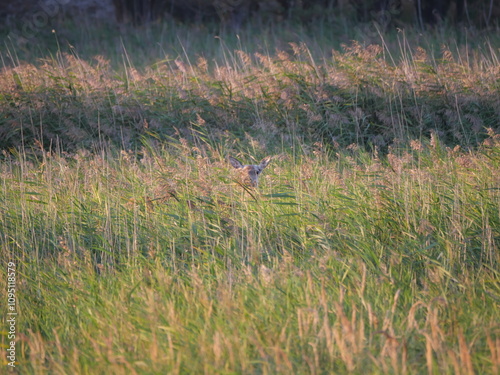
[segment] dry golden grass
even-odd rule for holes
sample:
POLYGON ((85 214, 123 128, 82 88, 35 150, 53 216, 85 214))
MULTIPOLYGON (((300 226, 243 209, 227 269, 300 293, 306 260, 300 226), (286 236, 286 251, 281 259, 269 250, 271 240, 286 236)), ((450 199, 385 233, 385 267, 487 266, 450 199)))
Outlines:
POLYGON ((399 38, 400 47, 398 60, 393 55, 395 51, 382 43, 365 46, 355 42, 345 46, 342 52, 333 51, 331 58, 316 59, 304 43, 290 43, 290 51, 277 51, 275 55, 241 51, 225 52, 225 61, 212 63, 200 56, 195 63, 180 57, 166 59, 139 70, 128 62, 118 71, 102 56, 84 60, 76 54, 58 52, 54 58, 41 60, 36 64, 19 64, 1 69, 0 78, 1 95, 0 104, 4 117, 0 124, 1 146, 5 148, 33 145, 35 141, 40 141, 45 149, 60 147, 70 152, 78 147, 94 147, 110 141, 123 148, 136 148, 144 138, 165 139, 188 128, 201 123, 209 128, 212 139, 219 139, 227 131, 239 134, 249 132, 267 147, 271 137, 262 137, 262 130, 286 140, 298 135, 312 141, 386 148, 395 142, 408 142, 412 139, 428 138, 433 131, 447 144, 475 147, 487 138, 485 128, 498 129, 498 57, 493 46, 479 52, 458 48, 456 54, 444 47, 439 56, 421 47, 411 47, 403 34, 399 38))

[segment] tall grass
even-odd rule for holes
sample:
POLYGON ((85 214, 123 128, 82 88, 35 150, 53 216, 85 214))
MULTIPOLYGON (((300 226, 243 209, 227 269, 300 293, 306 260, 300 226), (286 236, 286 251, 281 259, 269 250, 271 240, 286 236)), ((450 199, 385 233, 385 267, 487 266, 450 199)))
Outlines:
MULTIPOLYGON (((430 143, 412 142, 413 149, 393 149, 384 159, 353 149, 332 155, 319 143, 292 156, 285 148, 261 177, 260 191, 246 190, 238 182, 223 157, 237 149, 205 141, 202 127, 190 143, 181 137, 157 149, 146 144, 139 157, 129 152, 92 154, 81 151, 71 156, 46 153, 35 161, 32 156, 16 155, 1 163, 2 259, 17 262, 20 282, 18 292, 20 307, 18 354, 19 367, 23 373, 357 373, 497 373, 499 365, 499 214, 498 171, 500 160, 500 140, 493 134, 477 153, 445 148, 435 136, 430 143)), ((254 153, 250 143, 239 151, 254 153)))
MULTIPOLYGON (((59 45, 53 54, 38 61, 22 62, 14 46, 1 53, 5 63, 0 74, 0 176, 0 259, 16 263, 18 309, 16 353, 19 373, 90 374, 226 373, 249 374, 288 374, 292 373, 497 374, 500 368, 499 284, 500 198, 500 139, 498 133, 498 50, 491 41, 473 49, 469 46, 444 47, 438 54, 429 46, 416 47, 408 34, 402 32, 392 37, 379 35, 376 44, 352 42, 330 53, 316 40, 284 44, 285 48, 261 50, 243 42, 236 49, 221 38, 217 56, 193 56, 194 46, 181 41, 178 53, 144 65, 124 38, 119 44, 121 66, 116 66, 116 55, 91 57, 59 45), (269 154, 274 158, 261 177, 258 191, 242 184, 227 161, 227 155, 256 161, 269 154)), ((5 266, 0 267, 0 278, 7 279, 5 266)), ((0 289, 0 300, 7 301, 5 288, 0 289)), ((6 333, 2 333, 2 346, 9 344, 6 333)), ((7 363, 4 349, 0 358, 7 363)))
MULTIPOLYGON (((168 41, 169 52, 153 63, 142 65, 131 36, 125 41, 119 40, 107 55, 80 55, 76 48, 59 43, 52 55, 31 63, 23 62, 11 40, 2 58, 0 109, 4 114, 0 120, 0 147, 5 148, 33 145, 36 140, 42 142, 45 149, 60 146, 68 152, 80 146, 90 148, 107 141, 126 149, 140 147, 142 137, 165 139, 201 120, 212 129, 214 139, 226 129, 240 137, 246 132, 256 136, 264 129, 268 133, 293 138, 298 135, 312 142, 317 141, 345 146, 355 143, 365 147, 387 150, 388 145, 428 137, 435 131, 446 144, 474 148, 487 137, 485 128, 498 128, 498 52, 493 41, 484 38, 473 47, 466 44, 443 44, 439 52, 423 38, 402 30, 395 36, 378 35, 372 44, 349 42, 340 51, 317 45, 327 39, 272 44, 273 48, 255 47, 255 41, 246 45, 240 40, 230 44, 223 38, 200 42, 210 47, 203 49, 192 41, 168 41), (121 60, 119 68, 108 56, 121 60), (192 51, 209 51, 196 54, 192 51)), ((158 56, 150 47, 147 51, 158 56)))

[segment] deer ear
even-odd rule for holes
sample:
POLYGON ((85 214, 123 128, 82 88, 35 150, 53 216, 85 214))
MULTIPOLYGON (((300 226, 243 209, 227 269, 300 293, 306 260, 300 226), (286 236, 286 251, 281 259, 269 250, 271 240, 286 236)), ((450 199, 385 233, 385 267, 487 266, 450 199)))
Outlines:
POLYGON ((230 156, 229 159, 230 164, 235 168, 238 169, 243 168, 243 167, 242 163, 233 157, 230 156))
POLYGON ((273 157, 269 156, 265 158, 260 162, 260 166, 263 170, 268 165, 272 158, 273 157))

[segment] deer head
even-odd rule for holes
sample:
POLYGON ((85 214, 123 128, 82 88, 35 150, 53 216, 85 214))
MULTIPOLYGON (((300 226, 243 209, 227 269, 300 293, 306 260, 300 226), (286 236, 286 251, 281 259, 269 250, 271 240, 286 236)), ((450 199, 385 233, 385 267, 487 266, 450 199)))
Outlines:
POLYGON ((243 165, 240 161, 233 157, 229 157, 229 160, 232 166, 238 170, 242 176, 243 182, 248 184, 253 187, 258 187, 258 182, 259 176, 262 172, 267 166, 271 160, 270 155, 261 161, 259 165, 243 165))

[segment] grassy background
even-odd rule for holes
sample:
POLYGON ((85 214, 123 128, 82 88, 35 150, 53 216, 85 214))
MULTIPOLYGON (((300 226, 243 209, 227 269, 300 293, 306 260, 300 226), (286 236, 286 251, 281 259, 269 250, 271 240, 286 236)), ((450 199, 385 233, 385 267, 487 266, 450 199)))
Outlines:
MULTIPOLYGON (((216 39, 206 30, 179 30, 175 38, 168 26, 155 26, 117 36, 105 33, 98 45, 95 29, 41 36, 39 46, 7 44, 2 52, 0 141, 2 150, 0 195, 2 263, 17 262, 19 311, 17 351, 19 373, 146 374, 169 373, 395 373, 497 374, 500 368, 499 281, 500 173, 498 40, 476 36, 471 43, 443 28, 422 36, 411 31, 385 35, 356 29, 358 42, 347 42, 342 49, 332 42, 334 32, 283 29, 257 35, 250 27, 237 38, 225 34, 216 39), (258 192, 241 186, 227 162, 228 154, 253 162, 269 154, 275 157, 263 174, 258 192)), ((0 272, 5 280, 6 266, 0 272)))
POLYGON ((250 23, 241 35, 215 33, 205 26, 195 29, 164 24, 138 30, 126 30, 119 34, 102 28, 65 29, 46 35, 41 32, 37 40, 25 41, 7 38, 1 57, 4 66, 0 80, 3 89, 0 98, 0 148, 32 147, 38 140, 44 149, 61 147, 66 151, 74 151, 77 147, 94 148, 109 142, 121 148, 137 150, 144 137, 165 140, 202 119, 214 135, 227 130, 241 138, 245 131, 257 137, 263 130, 293 138, 299 136, 309 143, 320 141, 345 147, 353 143, 386 151, 389 145, 429 137, 433 131, 449 146, 477 147, 487 136, 486 128, 498 129, 498 65, 498 37, 468 31, 458 35, 445 28, 430 31, 424 35, 412 30, 381 34, 374 28, 353 27, 348 33, 320 24, 316 26, 269 28, 256 35, 250 23))

